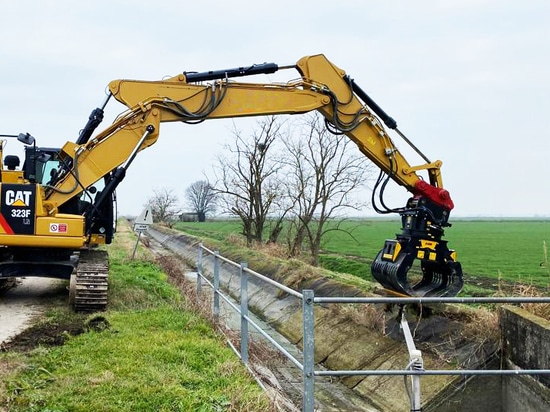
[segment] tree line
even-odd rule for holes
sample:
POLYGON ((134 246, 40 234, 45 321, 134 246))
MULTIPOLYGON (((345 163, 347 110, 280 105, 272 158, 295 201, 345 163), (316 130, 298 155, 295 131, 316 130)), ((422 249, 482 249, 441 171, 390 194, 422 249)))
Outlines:
MULTIPOLYGON (((185 190, 185 205, 193 211, 198 221, 205 221, 207 215, 217 212, 239 219, 242 225, 242 233, 249 246, 259 243, 279 243, 286 244, 289 256, 297 256, 307 251, 312 264, 317 265, 323 237, 329 230, 338 230, 338 224, 349 210, 360 210, 366 206, 366 202, 356 198, 357 193, 366 187, 373 175, 374 166, 345 135, 331 133, 321 116, 316 113, 296 117, 271 116, 259 118, 251 134, 247 135, 235 128, 230 142, 225 144, 223 153, 218 156, 214 165, 212 177, 194 183, 185 190)), ((181 212, 178 200, 171 189, 156 189, 145 205, 152 210, 155 221, 168 222, 174 220, 181 212)))

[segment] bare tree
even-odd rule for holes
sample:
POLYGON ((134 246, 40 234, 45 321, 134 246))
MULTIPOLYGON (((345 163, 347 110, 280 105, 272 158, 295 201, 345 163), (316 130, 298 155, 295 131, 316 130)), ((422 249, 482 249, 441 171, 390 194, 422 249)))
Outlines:
POLYGON ((293 255, 299 254, 306 240, 309 248, 312 264, 317 265, 323 235, 329 230, 334 230, 335 226, 328 227, 327 221, 337 216, 347 209, 358 210, 367 204, 353 199, 353 192, 364 187, 372 169, 372 164, 362 155, 348 138, 342 135, 334 135, 328 132, 319 114, 310 114, 306 116, 302 134, 297 139, 289 137, 285 139, 288 166, 290 171, 287 176, 287 195, 294 206, 292 213, 294 217, 291 227, 292 233, 289 244, 289 252, 293 255))
POLYGON ((230 156, 218 158, 216 191, 221 194, 226 212, 239 218, 243 226, 243 232, 249 245, 256 241, 261 242, 267 219, 281 190, 279 181, 276 177, 281 167, 281 163, 274 156, 270 156, 273 143, 279 135, 282 123, 275 116, 261 118, 257 123, 260 128, 255 130, 250 138, 245 138, 240 131, 234 130, 234 143, 225 147, 230 156))
POLYGON ((194 183, 186 189, 186 202, 197 215, 199 222, 204 222, 206 219, 206 214, 214 212, 216 209, 216 192, 212 185, 207 180, 202 180, 194 182, 194 183))
POLYGON ((165 188, 153 189, 153 195, 146 201, 145 207, 150 208, 153 216, 154 221, 159 222, 168 223, 172 222, 181 210, 177 196, 173 193, 173 189, 165 188))

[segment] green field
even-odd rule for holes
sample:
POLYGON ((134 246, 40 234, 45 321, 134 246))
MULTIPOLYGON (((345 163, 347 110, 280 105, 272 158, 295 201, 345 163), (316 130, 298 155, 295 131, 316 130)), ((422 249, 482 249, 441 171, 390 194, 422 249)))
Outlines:
MULTIPOLYGON (((445 237, 449 242, 449 247, 457 251, 459 260, 462 264, 465 275, 497 277, 513 282, 535 283, 544 286, 548 285, 550 278, 550 267, 546 264, 541 264, 545 261, 544 244, 550 244, 550 220, 477 220, 455 219, 451 228, 446 229, 445 237)), ((322 264, 332 269, 344 271, 366 278, 370 276, 369 263, 376 255, 382 246, 386 238, 395 238, 396 233, 400 232, 400 221, 380 219, 358 219, 346 221, 343 226, 347 231, 332 231, 327 233, 323 247, 322 264), (354 256, 361 259, 348 259, 354 256)), ((178 223, 175 228, 192 234, 220 239, 229 234, 238 234, 241 229, 238 221, 213 221, 201 223, 192 222, 178 223)))

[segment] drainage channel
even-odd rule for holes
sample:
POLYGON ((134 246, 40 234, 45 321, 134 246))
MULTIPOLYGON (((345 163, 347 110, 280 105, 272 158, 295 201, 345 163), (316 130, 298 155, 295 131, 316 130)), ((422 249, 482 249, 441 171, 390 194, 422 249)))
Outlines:
MULTIPOLYGON (((281 355, 276 362, 267 369, 265 365, 261 366, 257 365, 254 369, 256 373, 261 375, 261 379, 264 384, 270 387, 271 391, 282 395, 276 400, 282 410, 295 411, 300 410, 303 396, 303 381, 302 372, 294 365, 281 355)), ((315 399, 317 411, 356 411, 375 412, 380 410, 372 405, 367 399, 341 383, 336 379, 329 377, 318 377, 315 382, 315 399)), ((166 250, 180 257, 186 266, 194 266, 197 259, 198 249, 196 242, 186 241, 184 237, 164 233, 150 227, 146 233, 145 242, 155 254, 166 254, 166 250)), ((270 290, 265 284, 257 284, 252 281, 249 285, 249 296, 259 295, 264 303, 269 300, 270 312, 295 311, 298 303, 288 299, 281 299, 277 295, 277 289, 270 290)), ((253 313, 250 308, 249 316, 270 336, 282 346, 293 356, 301 362, 303 361, 302 353, 299 348, 282 335, 268 323, 260 319, 265 317, 260 313, 253 313)), ((228 329, 234 331, 240 331, 240 317, 222 298, 220 308, 220 318, 228 329)), ((229 278, 237 276, 230 267, 221 266, 221 277, 229 278)), ((265 338, 253 328, 249 328, 252 341, 266 342, 265 338)), ((197 278, 196 273, 190 272, 185 276, 189 281, 196 282, 197 278)), ((323 365, 317 365, 316 370, 323 370, 323 365)), ((203 287, 203 294, 212 292, 203 287)), ((208 271, 203 267, 203 274, 208 271)))

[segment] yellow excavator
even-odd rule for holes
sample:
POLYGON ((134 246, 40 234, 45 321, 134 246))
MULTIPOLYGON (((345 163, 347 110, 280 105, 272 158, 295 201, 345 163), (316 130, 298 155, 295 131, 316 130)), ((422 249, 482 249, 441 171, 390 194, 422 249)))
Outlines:
POLYGON ((185 72, 163 81, 116 80, 109 83, 109 93, 101 106, 93 110, 75 142, 67 142, 61 149, 37 147, 33 137, 25 132, 15 136, 25 146, 25 159, 20 169, 18 156, 6 155, 1 166, 0 253, 0 279, 4 281, 23 276, 38 276, 70 279, 70 301, 78 311, 102 310, 107 306, 108 271, 106 254, 96 246, 111 243, 115 230, 115 191, 138 153, 157 142, 162 122, 180 122, 196 124, 209 119, 286 114, 300 114, 316 110, 324 116, 328 130, 336 134, 345 134, 381 171, 373 195, 373 206, 379 213, 399 213, 402 221, 401 233, 387 241, 371 265, 372 276, 385 288, 397 294, 412 296, 455 296, 463 286, 462 270, 455 253, 442 238, 453 206, 449 193, 443 188, 440 161, 430 161, 399 130, 395 121, 344 71, 319 54, 301 58, 295 65, 282 66, 272 63, 205 72, 185 72), (383 200, 383 192, 390 178, 412 194, 404 208, 388 209, 383 200), (299 78, 283 83, 236 82, 233 78, 264 75, 287 69, 297 70, 299 78), (395 132, 420 155, 424 162, 418 165, 410 165, 392 141, 384 125, 395 132), (104 110, 111 97, 128 107, 105 130, 94 134, 104 115, 104 110), (419 281, 411 282, 407 274, 415 262, 420 264, 419 281), (374 194, 379 191, 378 206, 374 194))

